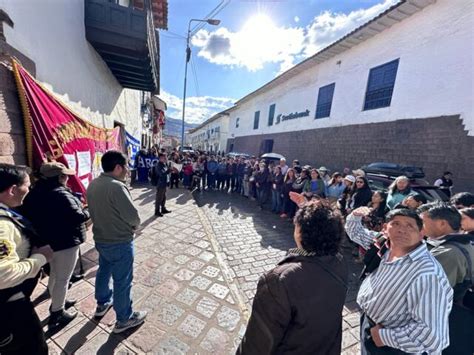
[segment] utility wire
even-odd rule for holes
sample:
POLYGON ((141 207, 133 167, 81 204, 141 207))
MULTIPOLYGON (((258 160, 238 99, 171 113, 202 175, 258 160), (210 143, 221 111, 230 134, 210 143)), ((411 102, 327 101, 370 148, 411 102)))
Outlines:
MULTIPOLYGON (((222 0, 220 4, 203 19, 208 19, 214 17, 220 12, 227 6, 230 4, 231 0, 222 0)), ((202 22, 200 22, 192 29, 190 37, 191 36, 192 36, 196 33, 206 25, 206 23, 202 22)))

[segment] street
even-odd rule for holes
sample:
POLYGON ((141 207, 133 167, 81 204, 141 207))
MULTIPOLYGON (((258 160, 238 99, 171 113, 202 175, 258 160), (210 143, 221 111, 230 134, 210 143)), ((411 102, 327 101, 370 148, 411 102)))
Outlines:
MULTIPOLYGON (((169 190, 167 207, 174 212, 162 218, 154 218, 154 190, 147 187, 132 188, 132 194, 140 212, 142 225, 136 237, 134 281, 132 289, 134 308, 149 311, 147 321, 138 329, 118 335, 111 333, 115 320, 114 310, 109 311, 98 323, 92 316, 95 309, 94 285, 97 268, 97 256, 90 233, 87 242, 80 246, 86 271, 84 279, 74 284, 69 293, 69 297, 78 299, 79 316, 59 332, 51 333, 45 328, 51 353, 102 354, 140 354, 144 353, 163 354, 233 354, 244 333, 258 279, 263 272, 273 267, 293 244, 291 223, 280 219, 266 211, 260 211, 255 204, 242 197, 220 192, 192 193, 185 189, 169 190)), ((359 315, 354 301, 357 287, 356 276, 360 270, 360 264, 350 263, 351 285, 344 310, 342 354, 358 354, 359 315)), ((40 319, 47 320, 50 302, 41 296, 47 283, 47 278, 43 278, 33 296, 40 319)), ((353 260, 349 249, 344 249, 348 255, 348 260, 353 260)))

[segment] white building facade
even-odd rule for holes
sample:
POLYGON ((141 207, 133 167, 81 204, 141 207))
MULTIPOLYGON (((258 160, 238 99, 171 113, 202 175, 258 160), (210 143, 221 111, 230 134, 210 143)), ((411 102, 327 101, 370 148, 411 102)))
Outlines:
POLYGON ((225 152, 227 144, 229 128, 229 112, 232 110, 226 110, 215 115, 210 118, 197 127, 187 132, 186 139, 187 145, 193 146, 193 149, 202 150, 216 153, 219 152, 225 152))
POLYGON ((468 157, 474 156, 474 20, 474 2, 467 0, 408 0, 400 2, 377 17, 237 102, 230 114, 228 149, 254 154, 272 151, 303 162, 340 169, 347 166, 354 167, 376 161, 384 161, 405 164, 414 164, 424 167, 428 178, 434 178, 445 170, 451 170, 464 185, 474 178, 474 163, 468 157))
MULTIPOLYGON (((0 8, 6 12, 13 22, 13 27, 4 24, 3 29, 6 45, 22 54, 24 60, 34 64, 25 69, 35 68, 33 76, 47 88, 51 93, 80 117, 96 125, 107 128, 119 127, 138 140, 144 135, 149 135, 150 131, 146 126, 147 117, 146 112, 151 92, 159 93, 159 80, 153 90, 133 88, 119 80, 118 75, 94 45, 87 39, 87 7, 90 7, 89 14, 93 14, 94 6, 115 7, 116 14, 121 15, 120 11, 127 11, 135 16, 141 15, 141 29, 144 39, 150 31, 142 22, 149 23, 147 12, 143 8, 143 3, 139 4, 141 0, 110 2, 106 0, 82 0, 60 1, 55 0, 33 1, 22 1, 0 0, 0 8), (142 6, 141 10, 135 6, 142 6)), ((120 57, 114 56, 116 60, 126 73, 127 63, 121 61, 120 57)), ((112 28, 109 23, 103 26, 105 32, 112 28)), ((156 84, 156 69, 153 76, 156 84)), ((10 53, 0 53, 5 56, 10 53)), ((18 59, 22 65, 22 59, 18 59)))

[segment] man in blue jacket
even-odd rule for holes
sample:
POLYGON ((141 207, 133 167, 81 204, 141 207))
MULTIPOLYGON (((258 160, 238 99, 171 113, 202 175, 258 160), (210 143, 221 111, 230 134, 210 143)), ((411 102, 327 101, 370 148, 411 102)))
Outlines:
POLYGON ((208 189, 214 189, 215 187, 216 178, 218 169, 218 164, 214 156, 211 156, 209 161, 207 162, 208 180, 208 189))

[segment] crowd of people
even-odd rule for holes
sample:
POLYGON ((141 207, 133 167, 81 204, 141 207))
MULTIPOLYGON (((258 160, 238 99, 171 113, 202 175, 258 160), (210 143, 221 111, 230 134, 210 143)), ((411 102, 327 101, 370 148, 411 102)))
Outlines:
MULTIPOLYGON (((359 247, 364 264, 357 301, 362 311, 360 341, 362 354, 394 354, 415 353, 472 354, 474 350, 472 331, 474 324, 474 195, 467 192, 455 194, 449 201, 429 202, 410 188, 410 179, 404 176, 397 177, 387 191, 372 191, 363 171, 346 169, 329 175, 328 169, 301 165, 295 159, 289 167, 284 159, 275 162, 254 157, 230 157, 201 154, 194 156, 161 150, 147 177, 156 188, 155 217, 172 212, 166 208, 166 189, 184 187, 192 190, 228 192, 254 199, 258 205, 294 222, 294 237, 296 248, 289 250, 287 257, 260 278, 247 330, 238 349, 237 354, 310 353, 340 354, 342 338, 342 312, 348 285, 348 270, 341 253, 341 244, 346 238, 359 247)), ((52 328, 64 326, 77 316, 75 301, 67 297, 68 284, 78 259, 79 245, 85 241, 86 229, 91 222, 95 246, 99 255, 99 266, 95 283, 96 317, 103 317, 112 306, 118 318, 113 333, 119 333, 142 324, 146 318, 146 312, 132 309, 131 295, 134 260, 133 241, 141 221, 126 184, 129 167, 127 156, 117 151, 109 151, 102 156, 103 173, 91 182, 87 190, 87 205, 67 188, 68 178, 77 172, 58 162, 44 162, 32 189, 29 168, 0 163, 0 312, 9 320, 0 322, 0 354, 48 354, 45 337, 30 297, 43 269, 49 264, 48 292, 51 302, 48 324, 52 328), (48 201, 48 209, 40 209, 44 201, 48 201)))

